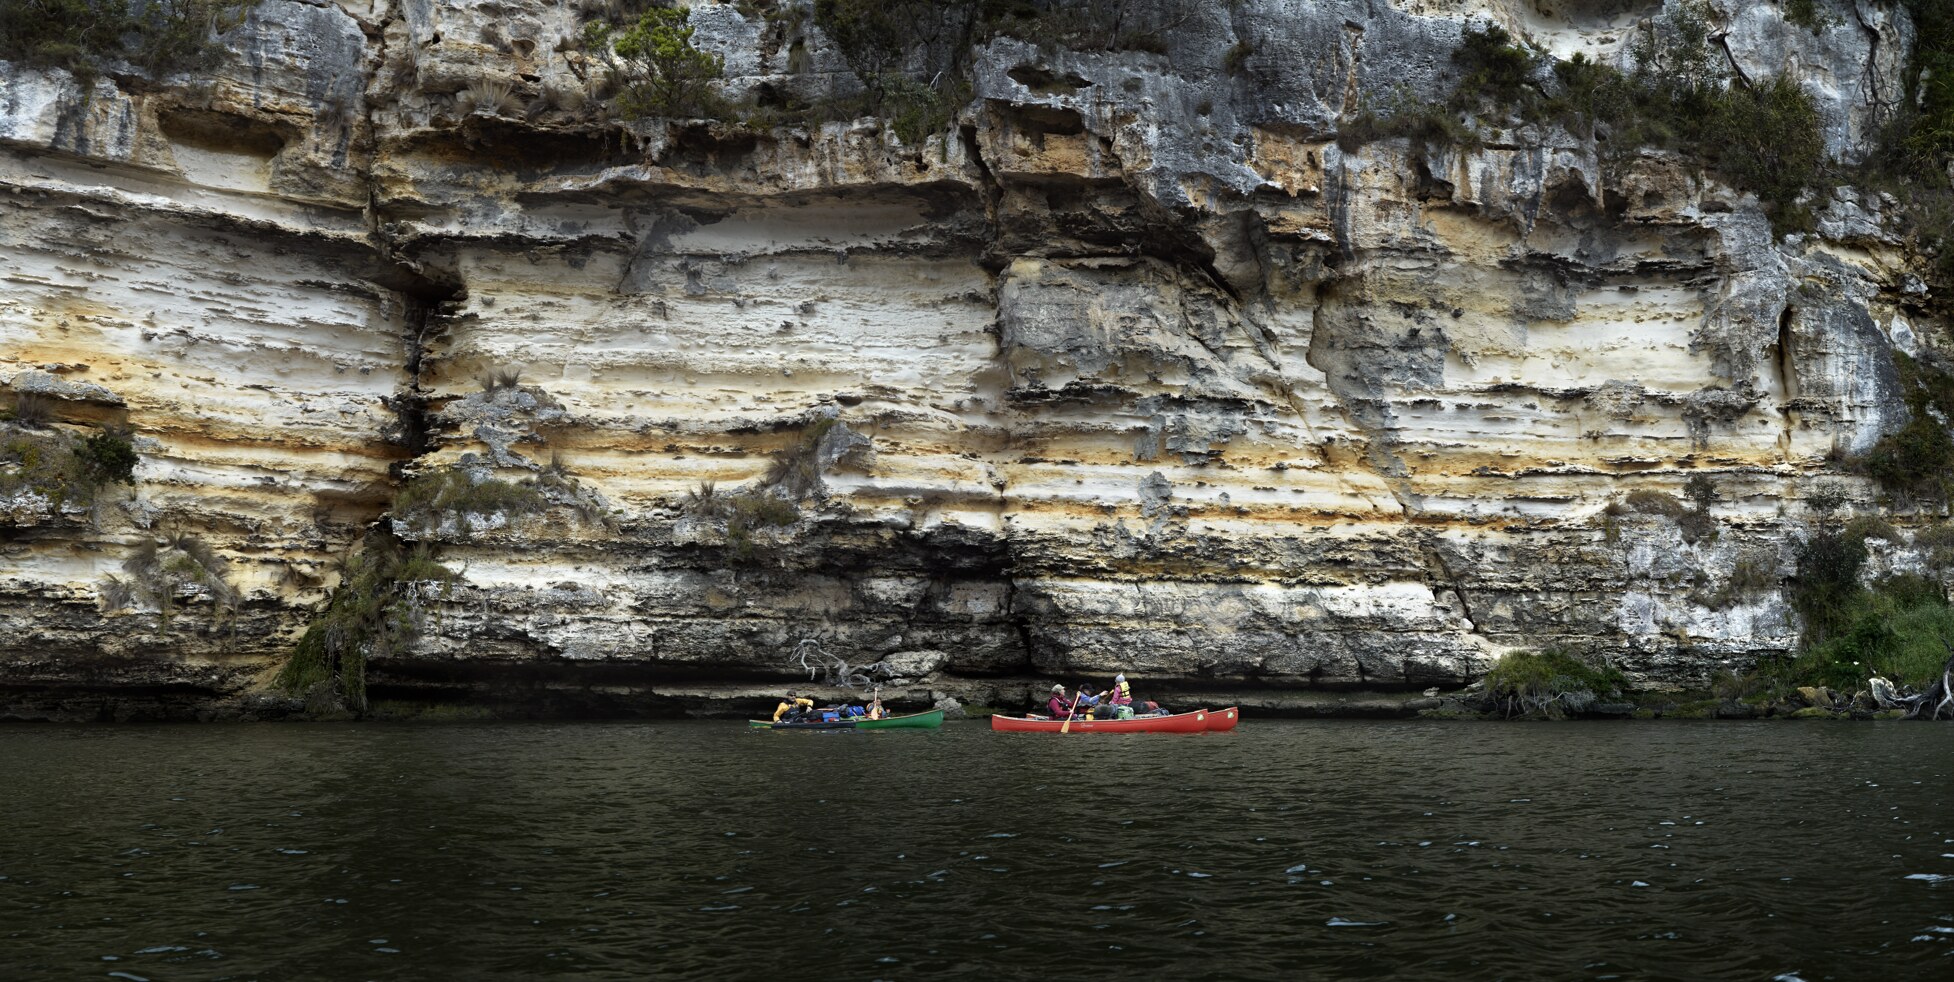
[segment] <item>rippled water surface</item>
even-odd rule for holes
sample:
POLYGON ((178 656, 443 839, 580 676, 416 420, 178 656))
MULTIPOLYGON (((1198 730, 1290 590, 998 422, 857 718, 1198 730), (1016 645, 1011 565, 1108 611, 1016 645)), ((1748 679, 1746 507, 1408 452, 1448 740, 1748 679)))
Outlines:
POLYGON ((1904 724, 1481 724, 1250 722, 1231 735, 1066 737, 994 734, 975 722, 929 731, 750 733, 735 723, 0 728, 0 979, 698 978, 1097 975, 1474 978, 1954 978, 1954 727, 1904 724))

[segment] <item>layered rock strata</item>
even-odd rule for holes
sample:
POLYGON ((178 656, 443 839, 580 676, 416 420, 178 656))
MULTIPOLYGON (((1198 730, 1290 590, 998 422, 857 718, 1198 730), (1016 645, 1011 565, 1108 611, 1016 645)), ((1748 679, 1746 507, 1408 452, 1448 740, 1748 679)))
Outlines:
MULTIPOLYGON (((875 119, 758 132, 727 124, 596 124, 568 93, 577 8, 536 2, 338 3, 265 0, 228 33, 214 69, 161 80, 0 67, 0 385, 56 392, 58 427, 126 423, 142 455, 137 484, 80 512, 44 500, 0 499, 0 716, 189 715, 280 705, 260 692, 336 578, 332 561, 375 528, 427 545, 462 578, 432 603, 418 643, 369 667, 375 700, 483 701, 536 711, 688 712, 802 673, 788 656, 800 639, 929 695, 1016 699, 1030 677, 1129 674, 1161 693, 1412 691, 1474 680, 1508 647, 1566 645, 1610 659, 1640 685, 1682 687, 1790 650, 1800 630, 1782 588, 1811 515, 1797 503, 1836 452, 1861 450, 1906 421, 1890 353, 1936 343, 1941 330, 1875 195, 1844 187, 1816 205, 1819 232, 1777 240, 1759 204, 1671 153, 1605 160, 1591 139, 1540 127, 1471 150, 1387 140, 1343 150, 1339 130, 1366 106, 1443 95, 1464 26, 1490 19, 1558 54, 1619 61, 1630 27, 1662 4, 1276 2, 1207 5, 1150 52, 1048 50, 1002 38, 975 52, 972 99, 946 131, 907 145, 875 119), (222 618, 192 589, 173 618, 140 604, 105 611, 101 584, 144 537, 194 534, 225 557, 243 602, 222 618), (542 511, 422 523, 388 512, 403 481, 445 468, 510 482, 559 475, 542 511), (697 504, 703 482, 723 496, 779 485, 779 461, 803 468, 798 517, 749 528, 697 504), (1632 490, 1674 494, 1695 474, 1716 482, 1715 536, 1688 535, 1673 517, 1609 508, 1632 490), (1724 590, 1740 567, 1769 570, 1764 589, 1724 590)), ((1725 46, 1741 72, 1788 71, 1818 102, 1830 152, 1852 160, 1898 97, 1911 26, 1885 5, 1831 3, 1821 31, 1788 25, 1774 6, 1724 2, 1725 46)), ((771 87, 819 96, 854 84, 832 42, 801 20, 794 46, 754 4, 693 5, 698 44, 725 57, 729 97, 771 87)))

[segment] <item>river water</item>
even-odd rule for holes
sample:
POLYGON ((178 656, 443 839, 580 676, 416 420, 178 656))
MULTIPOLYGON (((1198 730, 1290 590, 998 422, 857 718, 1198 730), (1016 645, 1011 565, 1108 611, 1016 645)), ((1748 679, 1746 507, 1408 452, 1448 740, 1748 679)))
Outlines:
POLYGON ((1104 976, 1505 978, 1954 979, 1954 727, 1888 723, 1445 724, 1248 721, 1232 735, 994 735, 981 723, 951 723, 938 732, 749 732, 736 723, 0 727, 0 979, 834 978, 1104 976))

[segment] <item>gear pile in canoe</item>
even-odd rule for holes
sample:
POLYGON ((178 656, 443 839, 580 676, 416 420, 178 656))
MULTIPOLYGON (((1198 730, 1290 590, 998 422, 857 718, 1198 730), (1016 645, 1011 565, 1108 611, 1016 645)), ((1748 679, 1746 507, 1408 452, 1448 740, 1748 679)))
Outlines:
POLYGON ((1233 730, 1238 723, 1240 714, 1238 706, 1214 710, 1202 709, 1170 715, 1145 715, 1122 719, 1075 718, 1070 720, 996 715, 991 717, 992 730, 1002 732, 1115 733, 1155 732, 1160 733, 1190 733, 1233 730))
POLYGON ((749 720, 751 728, 789 729, 869 729, 934 728, 941 726, 943 713, 940 709, 901 716, 891 715, 883 706, 878 685, 865 705, 844 704, 817 708, 812 699, 793 690, 788 691, 769 720, 749 720))

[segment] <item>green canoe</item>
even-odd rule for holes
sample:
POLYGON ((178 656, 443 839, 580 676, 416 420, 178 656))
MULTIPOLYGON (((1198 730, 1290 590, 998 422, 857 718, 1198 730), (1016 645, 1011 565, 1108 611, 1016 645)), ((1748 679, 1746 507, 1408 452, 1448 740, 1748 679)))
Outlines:
POLYGON ((897 728, 939 728, 943 720, 943 710, 937 709, 921 713, 874 720, 858 717, 833 721, 782 722, 778 723, 765 720, 749 720, 749 728, 790 729, 859 729, 863 730, 897 728))
POLYGON ((941 726, 944 714, 942 709, 934 709, 926 712, 902 716, 889 717, 877 720, 861 719, 856 720, 855 728, 859 730, 901 728, 937 728, 941 726))

